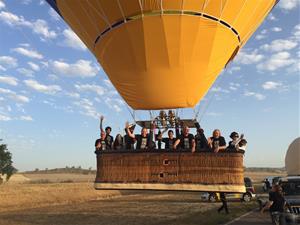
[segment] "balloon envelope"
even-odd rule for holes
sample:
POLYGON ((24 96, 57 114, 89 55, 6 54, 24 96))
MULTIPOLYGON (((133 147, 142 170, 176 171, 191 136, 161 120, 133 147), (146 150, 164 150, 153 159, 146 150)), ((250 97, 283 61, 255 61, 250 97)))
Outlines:
POLYGON ((115 87, 127 103, 134 109, 161 109, 194 107, 209 89, 227 63, 234 58, 238 51, 247 41, 276 3, 277 0, 146 0, 88 0, 84 1, 64 0, 47 0, 54 9, 60 14, 96 57, 115 87))
POLYGON ((293 175, 298 176, 296 175, 300 176, 300 137, 298 137, 291 143, 287 151, 285 159, 285 165, 288 175, 293 176, 293 175))

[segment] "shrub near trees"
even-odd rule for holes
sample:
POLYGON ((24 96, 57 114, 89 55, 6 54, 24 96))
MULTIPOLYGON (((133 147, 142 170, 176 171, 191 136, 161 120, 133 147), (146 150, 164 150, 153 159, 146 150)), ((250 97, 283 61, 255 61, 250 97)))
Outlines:
POLYGON ((8 151, 7 146, 6 144, 0 144, 0 185, 3 181, 3 180, 2 176, 6 176, 6 181, 8 181, 11 176, 17 171, 13 166, 12 163, 13 163, 12 158, 12 154, 8 151))

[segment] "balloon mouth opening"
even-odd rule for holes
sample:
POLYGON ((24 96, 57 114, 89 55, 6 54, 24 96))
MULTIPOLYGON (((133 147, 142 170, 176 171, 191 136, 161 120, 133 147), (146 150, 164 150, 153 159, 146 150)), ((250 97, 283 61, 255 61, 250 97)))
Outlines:
POLYGON ((155 16, 173 15, 184 16, 194 16, 204 18, 215 22, 223 26, 232 31, 237 38, 240 46, 241 44, 241 40, 240 35, 237 30, 225 21, 209 14, 194 11, 176 10, 165 10, 157 11, 159 10, 155 10, 153 11, 148 11, 130 16, 129 17, 125 17, 122 19, 112 24, 100 33, 96 38, 94 43, 94 47, 104 35, 108 33, 112 30, 119 27, 124 24, 131 21, 143 19, 144 17, 155 16))

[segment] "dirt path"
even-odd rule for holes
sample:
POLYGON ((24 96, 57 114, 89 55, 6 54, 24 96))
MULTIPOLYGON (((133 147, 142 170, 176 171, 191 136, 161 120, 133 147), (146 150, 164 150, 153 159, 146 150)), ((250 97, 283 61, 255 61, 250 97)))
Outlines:
POLYGON ((167 225, 199 224, 199 220, 202 212, 215 208, 219 204, 212 204, 204 203, 199 201, 199 194, 195 193, 151 193, 131 194, 126 193, 122 196, 109 199, 91 201, 83 203, 46 207, 16 211, 4 212, 0 213, 0 225, 79 225, 83 224, 88 225, 146 225, 162 224, 167 225))
POLYGON ((271 223, 271 219, 268 213, 261 214, 258 210, 253 210, 232 221, 225 224, 224 225, 262 225, 270 225, 271 223))

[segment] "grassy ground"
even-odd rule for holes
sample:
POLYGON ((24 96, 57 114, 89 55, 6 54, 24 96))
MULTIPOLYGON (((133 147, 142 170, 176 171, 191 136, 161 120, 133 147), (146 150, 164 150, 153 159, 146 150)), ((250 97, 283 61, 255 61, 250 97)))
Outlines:
MULTIPOLYGON (((83 224, 96 225, 129 225, 153 225, 157 224, 172 225, 190 225, 194 224, 211 225, 223 224, 257 207, 256 202, 247 203, 237 202, 228 202, 230 214, 221 213, 217 213, 217 209, 222 204, 202 202, 199 193, 133 191, 135 192, 117 191, 98 191, 94 190, 93 185, 94 175, 74 174, 63 173, 59 174, 19 174, 12 178, 12 181, 0 186, 0 225, 51 225, 55 224, 64 225, 79 225, 83 224)), ((259 194, 261 191, 261 181, 263 177, 272 175, 258 172, 251 172, 246 175, 251 177, 256 182, 255 187, 259 194)))
POLYGON ((32 208, 55 205, 76 203, 77 202, 82 202, 119 195, 120 195, 120 191, 96 191, 91 183, 64 183, 30 184, 26 183, 24 184, 20 184, 0 185, 0 212, 9 211, 32 208))
POLYGON ((218 203, 209 203, 200 201, 199 193, 165 192, 138 192, 134 193, 124 193, 123 195, 113 198, 71 203, 59 205, 51 205, 40 207, 0 212, 0 225, 30 225, 34 224, 49 225, 57 224, 62 225, 80 225, 84 224, 93 225, 152 225, 162 224, 167 225, 192 225, 196 224, 207 225, 212 225, 223 224, 227 221, 239 216, 255 207, 255 203, 229 202, 229 206, 230 214, 218 213, 217 209, 222 204, 218 203))

